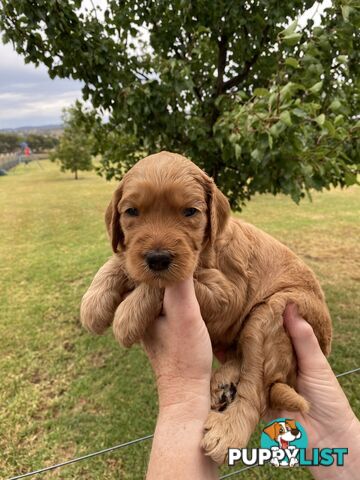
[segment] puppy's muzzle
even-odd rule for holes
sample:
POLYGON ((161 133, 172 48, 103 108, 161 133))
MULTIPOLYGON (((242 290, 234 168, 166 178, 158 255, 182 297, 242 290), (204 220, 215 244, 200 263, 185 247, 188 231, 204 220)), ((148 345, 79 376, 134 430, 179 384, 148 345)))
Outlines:
POLYGON ((165 250, 151 250, 145 255, 145 259, 148 266, 152 271, 162 271, 168 269, 171 263, 172 258, 170 253, 165 250))

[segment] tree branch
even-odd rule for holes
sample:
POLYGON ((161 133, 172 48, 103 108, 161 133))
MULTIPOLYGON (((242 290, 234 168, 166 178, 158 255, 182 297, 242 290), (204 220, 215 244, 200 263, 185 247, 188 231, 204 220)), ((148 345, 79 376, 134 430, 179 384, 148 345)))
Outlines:
POLYGON ((217 69, 218 73, 217 78, 216 93, 216 97, 220 95, 223 91, 224 84, 223 80, 226 63, 227 55, 227 36, 223 34, 218 42, 218 62, 217 69))
POLYGON ((223 84, 223 92, 239 85, 245 80, 248 75, 250 70, 254 66, 262 52, 262 48, 267 38, 267 34, 269 30, 269 24, 265 29, 261 40, 259 48, 252 58, 246 61, 245 62, 244 68, 242 72, 231 79, 227 81, 223 84))

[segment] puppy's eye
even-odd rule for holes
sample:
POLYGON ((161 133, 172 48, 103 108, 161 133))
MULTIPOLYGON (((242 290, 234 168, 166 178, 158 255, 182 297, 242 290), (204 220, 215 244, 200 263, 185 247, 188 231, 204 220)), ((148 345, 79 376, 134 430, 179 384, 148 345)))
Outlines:
POLYGON ((188 208, 184 209, 183 213, 185 217, 189 217, 194 216, 197 212, 198 214, 198 210, 195 208, 188 208))
POLYGON ((129 208, 124 212, 128 215, 134 217, 139 215, 139 212, 137 208, 129 208))

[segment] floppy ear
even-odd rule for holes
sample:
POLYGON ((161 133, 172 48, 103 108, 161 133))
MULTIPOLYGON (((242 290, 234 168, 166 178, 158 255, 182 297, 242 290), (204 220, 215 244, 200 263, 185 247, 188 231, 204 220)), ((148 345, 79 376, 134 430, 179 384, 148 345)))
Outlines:
POLYGON ((105 222, 107 230, 111 243, 114 253, 118 252, 118 248, 119 244, 123 247, 124 235, 120 223, 120 214, 118 210, 118 204, 122 196, 122 181, 119 186, 113 195, 112 199, 109 204, 106 210, 105 215, 105 222))
POLYGON ((205 190, 207 198, 208 218, 208 224, 207 231, 209 240, 213 244, 223 231, 230 216, 230 206, 228 201, 224 194, 218 188, 212 178, 208 177, 204 172, 205 190))
POLYGON ((275 440, 277 438, 278 434, 278 427, 276 422, 267 427, 263 430, 272 440, 275 440))
POLYGON ((293 429, 297 429, 297 428, 295 420, 291 419, 287 419, 286 422, 287 426, 288 424, 290 428, 293 429))

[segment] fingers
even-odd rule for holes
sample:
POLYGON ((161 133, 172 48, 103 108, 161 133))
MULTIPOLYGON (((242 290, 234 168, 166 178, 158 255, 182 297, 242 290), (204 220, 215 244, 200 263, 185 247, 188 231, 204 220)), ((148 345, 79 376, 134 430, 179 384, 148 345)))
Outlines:
POLYGON ((187 319, 189 318, 200 317, 200 308, 195 294, 193 277, 190 277, 183 281, 166 287, 164 297, 164 313, 170 320, 173 318, 187 319))
POLYGON ((318 368, 329 367, 327 361, 320 348, 318 341, 310 324, 299 315, 297 306, 294 304, 288 304, 284 313, 284 325, 291 338, 297 357, 299 369, 305 373, 318 368))

